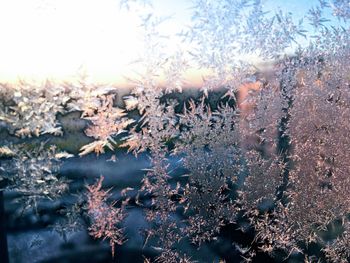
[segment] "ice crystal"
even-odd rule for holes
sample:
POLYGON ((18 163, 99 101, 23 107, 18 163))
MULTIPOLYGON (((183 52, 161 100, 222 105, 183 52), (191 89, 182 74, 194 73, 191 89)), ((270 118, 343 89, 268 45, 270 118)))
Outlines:
POLYGON ((332 0, 330 4, 333 10, 334 15, 344 20, 345 21, 349 19, 350 17, 350 5, 348 0, 332 0))
POLYGON ((41 200, 54 200, 59 198, 62 194, 68 190, 68 182, 65 178, 58 176, 60 164, 60 160, 56 155, 56 148, 52 145, 48 149, 44 148, 45 144, 41 144, 39 147, 32 149, 26 149, 25 146, 17 145, 10 147, 12 154, 11 153, 12 158, 9 160, 2 161, 0 178, 6 181, 5 191, 14 191, 19 194, 18 201, 22 203, 23 209, 36 209, 41 200))
POLYGON ((73 233, 86 229, 86 225, 83 221, 82 216, 84 211, 83 206, 83 196, 81 195, 80 194, 73 204, 67 205, 62 209, 59 212, 62 217, 59 219, 57 221, 52 227, 52 229, 62 237, 65 242, 67 242, 70 235, 73 233))
MULTIPOLYGON (((325 260, 331 262, 348 262, 350 254, 349 243, 349 155, 347 150, 350 146, 349 40, 349 0, 321 0, 296 21, 295 15, 282 9, 268 10, 261 0, 195 0, 192 24, 182 36, 194 49, 167 54, 167 38, 158 29, 167 20, 152 13, 149 1, 121 1, 121 7, 131 9, 139 5, 147 5, 145 14, 138 8, 145 46, 143 55, 139 60, 143 70, 133 82, 132 91, 124 98, 125 110, 114 105, 115 87, 90 84, 84 76, 76 82, 59 84, 47 82, 41 86, 22 82, 18 86, 0 85, 0 121, 5 123, 11 132, 19 136, 41 135, 47 133, 60 134, 60 126, 56 119, 56 114, 71 111, 81 111, 81 117, 90 123, 84 133, 96 140, 81 148, 80 156, 93 152, 103 154, 106 147, 113 151, 116 146, 125 147, 136 156, 142 152, 150 159, 135 200, 135 206, 143 208, 150 227, 146 229, 145 244, 156 249, 158 262, 188 262, 192 260, 180 248, 179 243, 189 241, 198 246, 217 240, 225 226, 247 220, 255 234, 254 241, 257 248, 233 244, 232 249, 238 250, 246 262, 251 262, 259 250, 272 256, 277 249, 288 256, 294 253, 302 253, 306 263, 318 260, 305 249, 310 243, 317 243, 321 248, 325 260), (204 75, 201 98, 180 100, 176 95, 186 86, 185 73, 192 63, 210 72, 204 75), (273 69, 257 69, 253 63, 243 62, 246 56, 271 63, 273 69), (226 94, 212 107, 212 91, 219 87, 225 89, 226 94), (328 239, 321 235, 336 223, 342 231, 336 236, 328 239), (339 26, 332 26, 326 15, 329 11, 340 20, 339 26), (309 23, 312 32, 307 32, 305 23, 309 23), (170 163, 171 158, 178 160, 175 165, 170 163), (189 55, 193 62, 186 61, 189 55), (182 111, 179 102, 184 104, 182 111)), ((5 145, 0 148, 0 157, 8 159, 1 163, 0 178, 6 185, 5 190, 19 192, 26 206, 37 206, 38 200, 58 198, 67 188, 68 182, 58 175, 59 159, 70 157, 66 152, 57 153, 54 148, 30 150, 23 146, 15 147, 5 145)), ((86 209, 91 225, 89 229, 91 236, 109 240, 113 256, 116 243, 121 245, 125 240, 120 224, 125 215, 124 207, 131 199, 126 197, 129 187, 122 191, 122 207, 108 200, 111 196, 108 190, 102 190, 102 176, 97 183, 87 187, 86 209)), ((64 229, 79 227, 82 200, 64 211, 69 217, 64 229)), ((114 154, 108 161, 117 161, 114 154)))
POLYGON ((116 208, 114 203, 109 204, 107 200, 109 197, 109 190, 106 191, 102 189, 102 183, 104 178, 101 176, 99 180, 93 185, 87 185, 87 207, 88 215, 90 219, 91 223, 89 230, 90 235, 96 238, 108 239, 112 250, 112 255, 114 258, 115 252, 115 246, 116 244, 120 245, 124 243, 125 239, 122 229, 118 227, 118 226, 125 216, 123 210, 120 208, 116 208))
POLYGON ((90 144, 82 146, 80 156, 85 155, 93 151, 97 153, 97 154, 104 153, 104 148, 107 147, 111 150, 114 150, 114 146, 116 143, 112 137, 121 133, 126 132, 125 128, 134 121, 123 117, 127 114, 121 109, 113 106, 113 95, 108 95, 101 97, 101 104, 97 111, 97 112, 92 113, 87 117, 84 118, 88 120, 93 124, 87 128, 85 132, 87 136, 98 139, 90 144))
POLYGON ((24 137, 33 135, 38 136, 42 134, 49 133, 56 135, 61 135, 62 133, 61 128, 56 119, 56 114, 65 112, 64 108, 66 104, 70 99, 66 89, 62 86, 48 81, 40 85, 33 83, 22 81, 15 85, 3 85, 0 92, 6 92, 9 103, 2 108, 0 108, 0 120, 5 121, 9 126, 10 131, 14 132, 18 136, 24 137))

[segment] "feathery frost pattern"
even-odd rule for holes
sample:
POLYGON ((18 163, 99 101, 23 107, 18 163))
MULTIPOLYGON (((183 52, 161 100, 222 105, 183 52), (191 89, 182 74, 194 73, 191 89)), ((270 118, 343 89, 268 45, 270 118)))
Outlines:
MULTIPOLYGON (((307 262, 348 262, 350 258, 350 186, 350 63, 350 2, 346 0, 320 0, 297 21, 295 14, 281 10, 266 10, 262 0, 193 0, 192 25, 179 35, 190 48, 168 54, 166 38, 157 29, 169 20, 152 13, 152 1, 124 0, 120 2, 121 8, 140 14, 140 27, 144 32, 144 53, 138 61, 144 70, 138 74, 139 78, 130 80, 133 86, 122 105, 117 104, 118 88, 90 83, 83 75, 77 82, 36 84, 23 81, 17 85, 0 84, 0 127, 6 127, 9 134, 22 138, 47 134, 60 137, 64 131, 58 121, 57 115, 78 111, 87 124, 85 135, 95 140, 82 146, 78 157, 124 151, 136 158, 145 155, 150 165, 145 167, 140 189, 126 188, 121 192, 121 201, 113 201, 112 189, 104 191, 102 175, 95 184, 87 185, 85 191, 72 206, 62 210, 67 219, 56 229, 63 232, 86 228, 92 237, 108 241, 114 257, 116 245, 127 243, 127 237, 122 226, 129 209, 142 209, 147 223, 144 232, 144 248, 153 249, 156 255, 144 262, 197 262, 204 259, 183 249, 186 244, 201 249, 221 241, 230 227, 236 228, 231 234, 254 235, 251 244, 247 247, 231 242, 229 249, 239 255, 242 261, 251 262, 262 253, 276 259, 281 254, 286 258, 301 257, 307 262), (186 93, 186 70, 195 67, 203 69, 203 83, 198 96, 183 99, 180 95, 186 93), (246 57, 261 61, 262 67, 258 67, 246 57), (335 27, 327 14, 340 23, 335 27), (320 248, 316 254, 309 247, 313 245, 320 248), (222 91, 223 96, 215 101, 214 96, 222 91), (340 229, 336 234, 330 233, 332 228, 340 229), (165 81, 161 82, 158 76, 163 76, 165 81), (135 196, 127 196, 134 190, 135 196)), ((17 192, 24 209, 37 208, 41 200, 57 200, 64 194, 70 195, 69 188, 71 182, 59 174, 61 163, 72 155, 48 143, 33 149, 24 144, 0 143, 0 190, 17 192)), ((119 162, 113 154, 109 161, 119 162)), ((221 262, 232 259, 215 258, 221 262)))
POLYGON ((102 190, 102 183, 104 178, 102 177, 94 184, 96 185, 86 186, 87 190, 87 212, 91 222, 91 226, 89 228, 89 234, 95 238, 99 238, 108 239, 112 250, 112 255, 114 258, 115 252, 115 245, 117 244, 121 245, 125 242, 123 232, 117 225, 123 220, 124 216, 122 209, 114 207, 114 203, 108 204, 107 200, 109 197, 109 191, 102 190))

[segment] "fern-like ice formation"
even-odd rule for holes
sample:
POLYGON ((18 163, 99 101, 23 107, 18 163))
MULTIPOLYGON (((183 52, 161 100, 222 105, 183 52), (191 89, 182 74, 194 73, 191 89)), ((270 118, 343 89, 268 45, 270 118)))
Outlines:
POLYGON ((107 202, 110 194, 108 190, 106 191, 102 189, 102 183, 104 178, 102 177, 93 185, 87 185, 87 212, 91 222, 89 229, 89 234, 95 238, 108 239, 111 247, 112 253, 113 258, 115 254, 115 245, 119 245, 123 244, 125 240, 123 230, 118 226, 125 216, 123 210, 115 207, 113 202, 110 204, 107 202))
MULTIPOLYGON (((273 256, 276 250, 286 255, 303 254, 307 263, 315 256, 308 254, 307 246, 315 242, 321 247, 320 256, 328 262, 348 262, 350 254, 348 217, 350 213, 349 193, 350 102, 349 47, 349 0, 321 0, 305 13, 304 18, 311 27, 312 33, 306 31, 303 19, 296 21, 294 15, 278 9, 269 14, 260 0, 195 0, 191 28, 180 35, 195 48, 182 56, 182 50, 168 55, 158 27, 167 20, 152 14, 141 14, 141 22, 144 32, 145 52, 140 60, 143 68, 129 95, 124 97, 125 109, 115 105, 114 99, 118 92, 114 87, 95 85, 83 78, 75 83, 33 85, 23 82, 16 86, 0 85, 0 120, 8 125, 10 132, 22 137, 50 133, 59 135, 61 131, 55 115, 72 111, 81 111, 81 117, 90 123, 84 133, 96 141, 81 147, 81 156, 92 152, 103 154, 107 148, 113 152, 117 146, 125 148, 136 156, 142 152, 150 161, 135 201, 136 205, 144 209, 149 225, 145 237, 145 246, 152 243, 158 252, 156 259, 161 262, 190 262, 194 260, 180 249, 183 242, 190 242, 199 247, 217 240, 225 227, 247 220, 249 226, 241 227, 242 231, 252 230, 256 247, 241 248, 237 245, 230 248, 238 250, 246 261, 252 261, 254 256, 262 251, 273 256), (205 76, 200 97, 180 101, 174 95, 183 92, 185 84, 184 72, 194 64, 210 72, 205 76), (244 57, 251 56, 274 66, 272 71, 257 72, 254 63, 243 62, 244 57), (213 108, 211 95, 218 88, 225 89, 225 95, 213 108), (340 225, 341 231, 336 237, 325 238, 323 234, 334 224, 340 225), (343 26, 329 26, 325 12, 331 12, 343 26), (132 118, 129 112, 138 111, 138 117, 132 118), (185 56, 192 57, 193 64, 186 61, 185 56), (150 203, 139 200, 140 195, 146 200, 151 199, 150 203), (178 160, 174 168, 171 162, 172 158, 178 160), (160 83, 159 76, 164 76, 165 82, 160 83)), ((1 179, 9 181, 5 191, 14 190, 22 194, 27 206, 37 206, 37 200, 44 198, 57 198, 68 188, 68 182, 57 176, 56 161, 66 154, 56 156, 55 149, 27 151, 21 146, 0 148, 0 157, 5 156, 13 159, 1 165, 1 179)), ((111 196, 108 191, 102 189, 102 177, 95 185, 87 186, 86 209, 91 224, 89 233, 96 238, 108 239, 114 255, 114 245, 124 243, 125 239, 120 225, 125 215, 124 210, 108 200, 111 196)), ((121 6, 131 10, 140 4, 150 10, 149 1, 121 1, 121 6)))
POLYGON ((96 154, 104 153, 104 148, 107 147, 113 151, 116 143, 113 137, 121 133, 126 132, 126 128, 129 124, 133 123, 133 120, 127 118, 123 118, 126 114, 123 110, 113 106, 113 95, 108 95, 100 97, 101 105, 96 110, 96 112, 92 112, 83 118, 91 122, 91 124, 86 130, 85 132, 87 136, 95 138, 96 140, 90 144, 84 145, 81 149, 80 155, 82 156, 94 151, 96 154))
POLYGON ((4 190, 9 191, 13 191, 19 194, 18 202, 20 202, 23 210, 32 209, 37 209, 39 202, 43 200, 56 200, 68 191, 69 181, 62 177, 58 176, 60 166, 62 158, 68 158, 71 156, 66 153, 57 152, 55 146, 46 147, 44 143, 37 147, 26 149, 25 145, 5 146, 0 147, 3 156, 11 158, 6 160, 2 160, 0 168, 0 181, 5 180, 4 190))

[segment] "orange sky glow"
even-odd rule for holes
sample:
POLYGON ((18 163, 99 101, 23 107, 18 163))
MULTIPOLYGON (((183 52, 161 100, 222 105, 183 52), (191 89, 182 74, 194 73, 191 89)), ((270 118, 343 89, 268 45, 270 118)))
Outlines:
MULTIPOLYGON (((123 86, 128 86, 128 82, 125 77, 132 77, 137 68, 133 62, 142 56, 143 41, 140 29, 140 21, 137 12, 120 9, 118 0, 62 0, 58 1, 50 0, 5 0, 0 2, 0 31, 2 38, 0 45, 0 82, 15 82, 19 79, 25 79, 37 81, 42 81, 46 79, 59 80, 69 80, 76 77, 77 73, 82 69, 88 74, 91 81, 102 83, 111 83, 123 86)), ((163 0, 159 6, 155 6, 154 10, 166 15, 174 16, 163 29, 168 34, 173 36, 189 21, 190 15, 186 7, 181 5, 173 6, 169 0, 163 0), (177 12, 181 13, 181 17, 175 17, 177 12)), ((185 76, 189 86, 200 86, 202 71, 190 69, 185 76)), ((180 40, 173 38, 167 48, 170 52, 175 50, 180 44, 180 40)))

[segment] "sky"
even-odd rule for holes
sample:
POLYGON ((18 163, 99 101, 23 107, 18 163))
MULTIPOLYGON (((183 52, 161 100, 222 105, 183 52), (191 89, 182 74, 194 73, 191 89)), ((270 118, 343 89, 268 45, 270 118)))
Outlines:
MULTIPOLYGON (((0 0, 0 82, 12 82, 20 79, 43 80, 47 78, 67 80, 74 77, 82 70, 92 77, 92 81, 108 83, 112 82, 121 85, 128 85, 125 76, 132 75, 136 68, 134 61, 141 55, 143 41, 139 26, 140 22, 136 13, 129 12, 125 9, 120 9, 119 0, 0 0)), ((191 10, 192 2, 188 0, 153 0, 154 13, 171 17, 163 29, 168 34, 174 36, 191 23, 191 10)), ((265 5, 267 9, 274 9, 279 6, 283 9, 290 11, 297 15, 302 14, 312 5, 317 4, 317 0, 269 0, 265 5)), ((171 51, 182 45, 179 40, 174 37, 167 48, 171 51)), ((188 78, 194 82, 200 78, 199 73, 192 68, 188 74, 188 78)))

